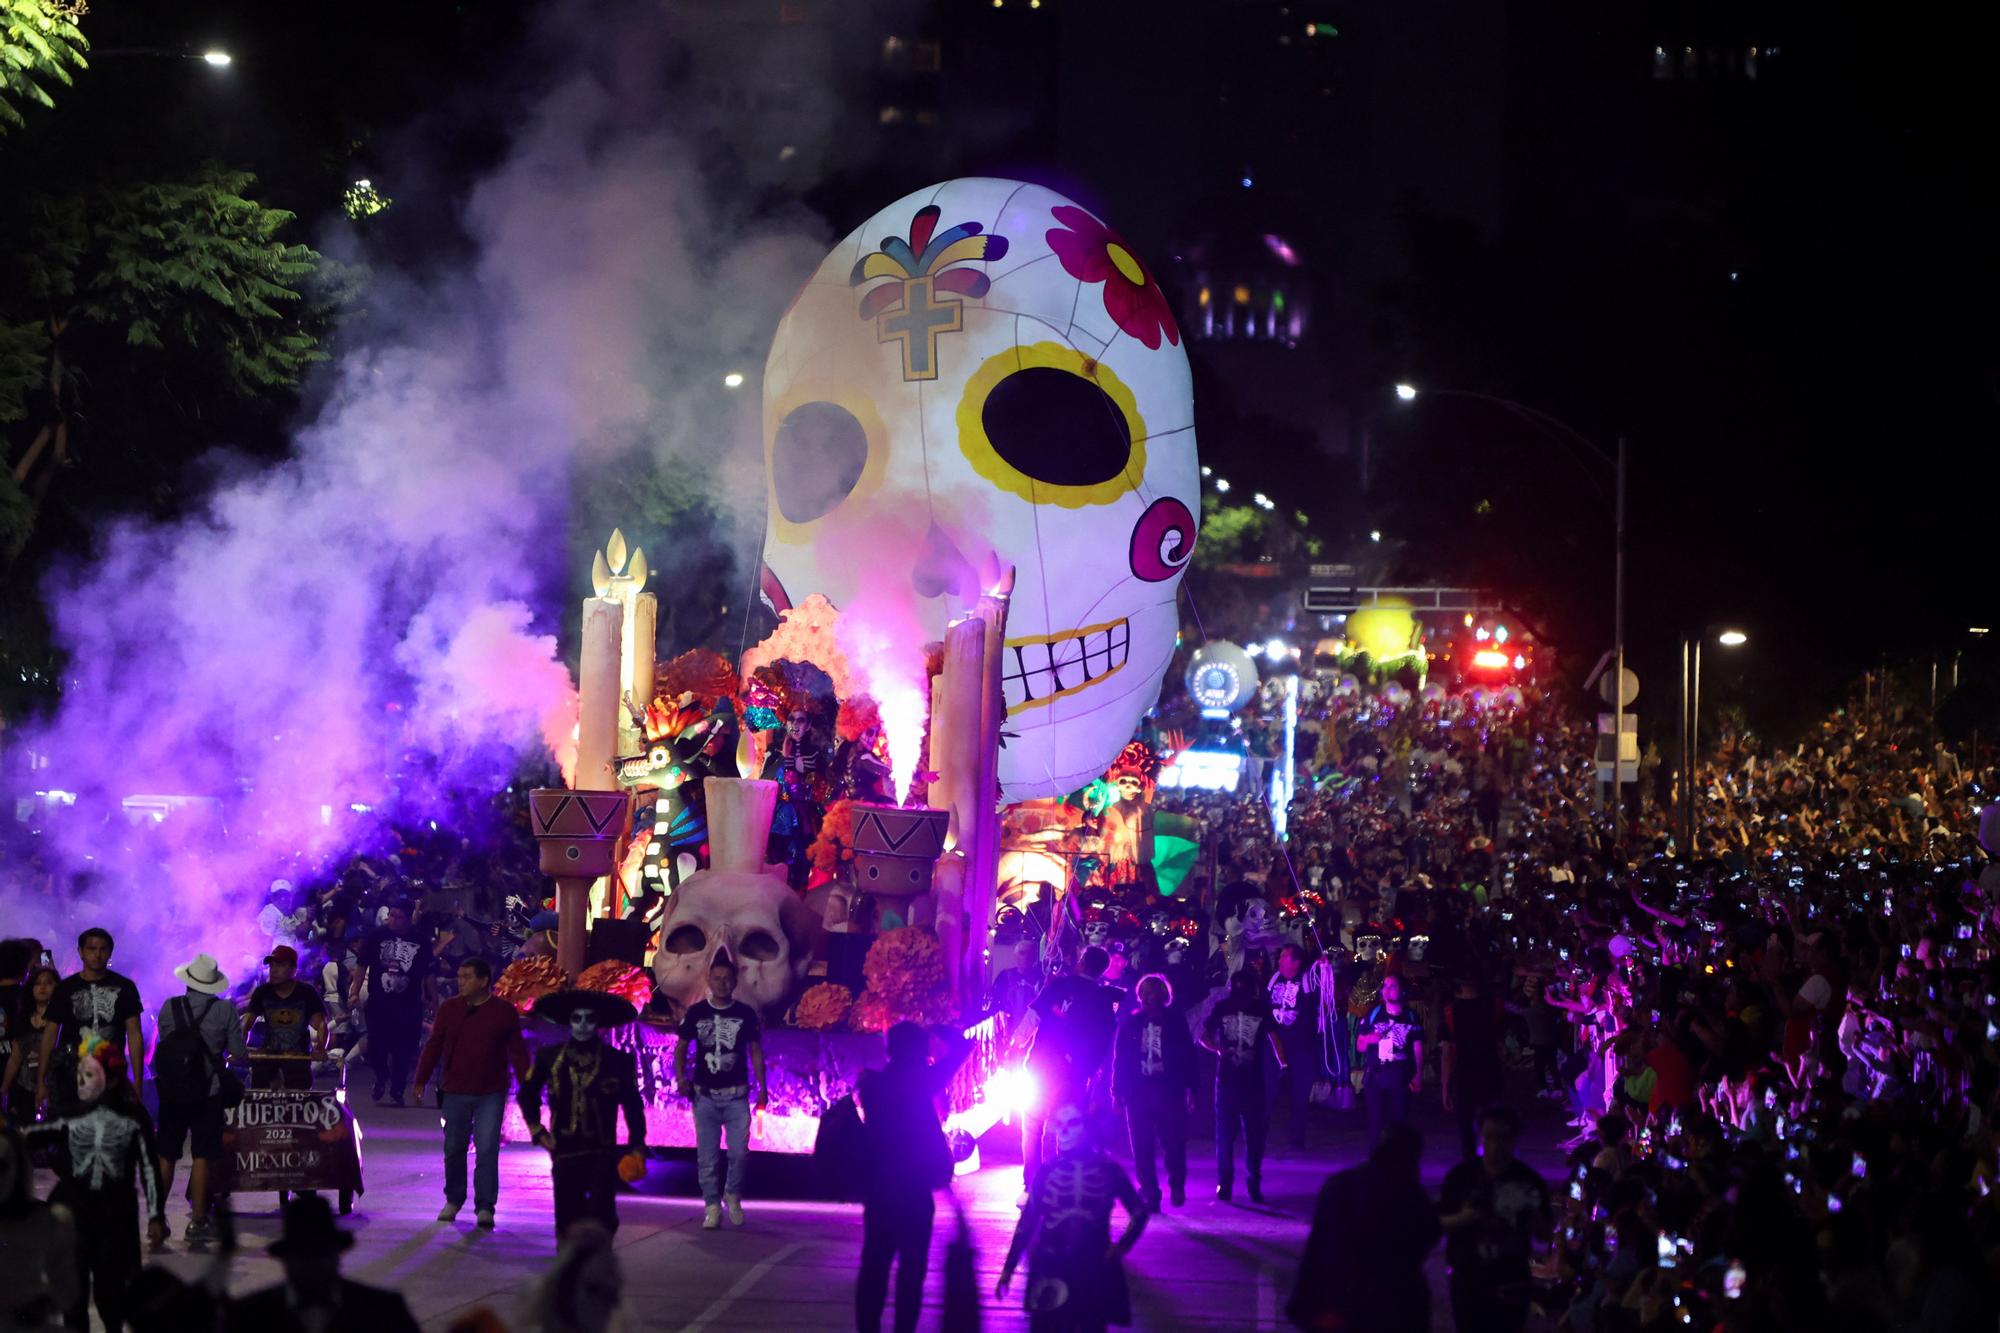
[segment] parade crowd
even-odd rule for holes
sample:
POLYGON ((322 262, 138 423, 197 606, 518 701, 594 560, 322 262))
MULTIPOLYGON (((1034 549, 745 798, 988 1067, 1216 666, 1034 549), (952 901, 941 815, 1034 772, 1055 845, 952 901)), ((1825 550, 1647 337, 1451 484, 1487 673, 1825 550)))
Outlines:
MULTIPOLYGON (((1582 1333, 1680 1328, 1992 1329, 1996 1315, 2000 1157, 2000 868, 2000 818, 1981 824, 1995 778, 1937 740, 1922 709, 1871 694, 1782 748, 1727 729, 1696 768, 1691 838, 1670 776, 1649 769, 1639 797, 1616 813, 1597 799, 1590 720, 1554 693, 1526 688, 1518 699, 1325 694, 1306 709, 1287 841, 1277 841, 1262 793, 1160 792, 1156 807, 1198 820, 1204 864, 1172 900, 1121 884, 1013 922, 990 996, 1029 1085, 1020 1219, 1000 1288, 1027 1301, 1036 1329, 1093 1329, 1131 1319, 1121 1260, 1160 1211, 1187 1207, 1189 1135, 1212 1130, 1217 1199, 1261 1203, 1268 1140, 1308 1155, 1334 1131, 1365 1131, 1368 1159, 1326 1181, 1287 1311, 1302 1329, 1428 1329, 1427 1253, 1442 1241, 1456 1327, 1517 1330, 1534 1318, 1582 1333), (1414 1112, 1433 1098, 1457 1130, 1423 1145, 1414 1112), (1454 1161, 1435 1196, 1422 1186, 1424 1161, 1454 1161)), ((189 1241, 229 1249, 230 1217, 208 1197, 235 1062, 261 1087, 300 1087, 362 1071, 370 1098, 398 1105, 437 1082, 446 1118, 445 1221, 470 1202, 481 1227, 493 1224, 499 1117, 510 1092, 555 1162, 561 1254, 547 1300, 616 1295, 616 1177, 645 1134, 620 1057, 598 1034, 633 1017, 613 996, 550 995, 537 1012, 568 1033, 530 1055, 514 1008, 490 995, 496 969, 547 939, 526 831, 503 831, 480 850, 424 829, 394 848, 270 885, 258 922, 271 941, 261 977, 232 980, 204 953, 175 970, 185 994, 150 998, 114 969, 110 931, 85 930, 67 975, 53 965, 71 941, 0 941, 0 1224, 7 1264, 0 1327, 75 1326, 90 1296, 107 1326, 145 1326, 204 1293, 142 1272, 141 1222, 159 1245, 177 1165, 188 1151, 189 1241), (33 1165, 55 1168, 60 1216, 30 1194, 33 1165), (150 1039, 155 1105, 135 1095, 150 1039)), ((869 1129, 898 1143, 858 1185, 867 1227, 856 1301, 859 1327, 880 1327, 896 1269, 896 1327, 915 1326, 937 1189, 951 1178, 933 1100, 963 1054, 949 1034, 902 1026, 859 1094, 869 1129)), ((704 1225, 742 1224, 743 1128, 765 1087, 757 1013, 732 1001, 733 970, 719 969, 684 1023, 678 1079, 704 1130, 704 1225)), ((272 1330, 334 1290, 345 1237, 328 1202, 306 1195, 288 1205, 280 1297, 209 1303, 214 1318, 272 1330)), ((413 1325, 362 1287, 346 1306, 390 1327, 413 1325)), ((31 851, 8 847, 11 876, 44 874, 31 851)))

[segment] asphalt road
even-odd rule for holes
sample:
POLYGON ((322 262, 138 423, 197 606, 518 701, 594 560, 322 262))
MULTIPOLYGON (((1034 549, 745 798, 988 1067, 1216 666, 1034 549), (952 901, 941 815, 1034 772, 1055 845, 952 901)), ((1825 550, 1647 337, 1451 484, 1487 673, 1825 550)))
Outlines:
MULTIPOLYGON (((859 1207, 820 1198, 808 1159, 752 1158, 743 1228, 703 1232, 691 1157, 660 1162, 639 1192, 621 1197, 618 1241, 630 1327, 686 1330, 836 1330, 852 1328, 852 1285, 862 1237, 859 1207)), ((509 1319, 554 1252, 547 1156, 528 1146, 505 1147, 497 1230, 476 1231, 469 1207, 453 1225, 436 1222, 441 1174, 435 1113, 362 1105, 367 1190, 346 1222, 358 1239, 344 1270, 351 1278, 401 1290, 426 1329, 441 1329, 483 1305, 509 1319)), ((1365 1136, 1359 1112, 1317 1113, 1306 1153, 1274 1152, 1266 1165, 1266 1205, 1229 1204, 1214 1200, 1212 1148, 1205 1135, 1190 1142, 1189 1206, 1156 1217, 1128 1262, 1136 1329, 1286 1329, 1282 1315, 1315 1194, 1324 1176, 1361 1158, 1365 1136)), ((1025 1328, 1018 1305, 991 1292, 1016 1216, 1019 1168, 991 1149, 981 1170, 960 1178, 953 1190, 975 1242, 987 1331, 1025 1328)), ((234 1261, 229 1286, 240 1292, 279 1280, 278 1264, 263 1252, 278 1230, 275 1195, 237 1198, 243 1249, 234 1261)), ((1433 1189, 1455 1156, 1455 1136, 1428 1090, 1418 1118, 1427 1132, 1426 1179, 1433 1189)), ((1552 1145, 1560 1130, 1546 1104, 1517 1099, 1531 1117, 1524 1150, 1551 1178, 1559 1167, 1552 1145)), ((944 1248, 956 1230, 952 1208, 941 1199, 924 1329, 938 1327, 944 1248)), ((207 1262, 176 1241, 161 1262, 190 1277, 207 1262)), ((1433 1254, 1434 1328, 1449 1329, 1440 1256, 1433 1254)), ((185 1220, 185 1204, 176 1199, 169 1214, 177 1238, 185 1220)))

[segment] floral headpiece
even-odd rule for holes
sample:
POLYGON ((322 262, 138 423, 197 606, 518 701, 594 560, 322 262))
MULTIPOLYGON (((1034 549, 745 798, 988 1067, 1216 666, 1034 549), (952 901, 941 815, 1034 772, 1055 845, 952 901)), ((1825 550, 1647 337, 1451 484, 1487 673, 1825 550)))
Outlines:
POLYGON ((857 741, 871 729, 880 726, 881 720, 879 707, 875 699, 866 694, 858 694, 840 703, 835 728, 838 739, 845 741, 857 741))
POLYGON ((97 1032, 86 1032, 79 1042, 77 1054, 79 1063, 95 1061, 103 1071, 108 1083, 124 1078, 126 1067, 124 1055, 118 1046, 97 1032))

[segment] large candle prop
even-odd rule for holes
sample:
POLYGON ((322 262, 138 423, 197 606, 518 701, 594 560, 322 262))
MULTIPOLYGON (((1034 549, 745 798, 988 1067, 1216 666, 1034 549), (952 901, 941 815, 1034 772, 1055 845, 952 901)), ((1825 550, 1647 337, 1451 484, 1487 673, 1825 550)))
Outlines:
MULTIPOLYGON (((574 788, 581 791, 618 790, 615 766, 621 709, 620 699, 621 644, 624 610, 619 602, 602 597, 586 599, 583 605, 579 690, 580 714, 574 788)), ((588 906, 593 878, 558 878, 558 962, 574 978, 584 967, 588 906)))
MULTIPOLYGON (((642 720, 653 697, 657 627, 657 598, 644 590, 650 571, 642 549, 632 549, 629 555, 622 531, 615 528, 605 548, 593 557, 592 582, 597 599, 613 603, 619 608, 620 643, 613 655, 619 666, 614 707, 614 755, 641 752, 646 739, 642 720)), ((606 916, 621 915, 624 881, 615 871, 603 888, 603 910, 606 916)))
POLYGON ((1000 734, 1006 711, 1002 682, 1002 663, 1010 599, 1016 578, 1013 566, 1003 568, 976 605, 976 613, 984 623, 982 671, 978 686, 980 770, 973 805, 977 834, 965 869, 964 911, 972 936, 964 965, 977 971, 983 986, 985 960, 995 913, 1001 834, 1000 789, 998 774, 1000 734))

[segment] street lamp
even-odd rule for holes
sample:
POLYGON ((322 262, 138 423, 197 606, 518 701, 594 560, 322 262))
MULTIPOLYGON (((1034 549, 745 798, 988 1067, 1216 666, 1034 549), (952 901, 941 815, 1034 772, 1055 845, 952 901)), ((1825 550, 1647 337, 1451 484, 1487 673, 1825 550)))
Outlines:
POLYGON ((230 66, 233 62, 233 58, 228 52, 217 49, 211 49, 203 53, 200 58, 210 66, 220 68, 230 66))
MULTIPOLYGON (((1436 389, 1424 391, 1431 395, 1470 399, 1497 406, 1535 427, 1544 437, 1580 448, 1595 460, 1612 464, 1616 484, 1611 503, 1614 531, 1614 622, 1615 686, 1612 692, 1614 715, 1612 778, 1614 830, 1622 836, 1624 829, 1623 786, 1619 755, 1623 737, 1625 661, 1625 549, 1626 443, 1623 436, 1617 437, 1615 452, 1606 451, 1572 427, 1549 414, 1508 398, 1468 390, 1436 389)), ((1405 381, 1394 384, 1395 397, 1406 404, 1414 401, 1420 393, 1416 386, 1405 381)), ((1361 481, 1364 494, 1368 484, 1366 454, 1364 449, 1361 481)), ((1588 471, 1588 465, 1567 447, 1562 452, 1588 471)))
POLYGON ((724 375, 723 382, 726 388, 733 389, 741 388, 745 381, 745 376, 740 372, 730 372, 724 375))
MULTIPOLYGON (((1682 653, 1680 762, 1683 841, 1682 856, 1693 856, 1694 826, 1693 768, 1698 759, 1700 691, 1703 640, 1705 633, 1682 639, 1682 653)), ((1735 648, 1747 644, 1747 636, 1742 630, 1730 628, 1715 633, 1716 640, 1722 647, 1735 648)))

